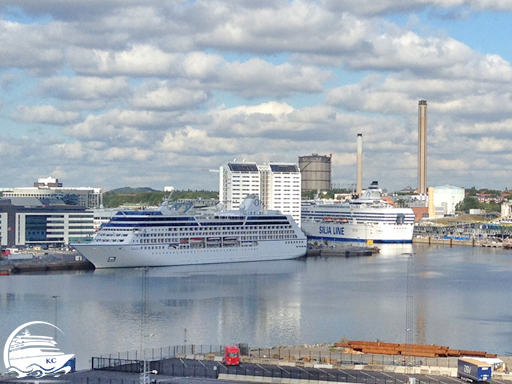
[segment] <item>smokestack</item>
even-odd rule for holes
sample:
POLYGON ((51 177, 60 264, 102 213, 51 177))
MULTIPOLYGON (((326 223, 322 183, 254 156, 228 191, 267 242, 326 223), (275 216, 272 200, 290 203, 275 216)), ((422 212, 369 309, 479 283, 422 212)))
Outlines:
POLYGON ((356 190, 356 194, 360 197, 362 194, 362 134, 358 132, 357 139, 357 173, 356 190))
POLYGON ((418 194, 426 195, 427 191, 427 100, 419 100, 418 121, 419 128, 418 137, 418 194))

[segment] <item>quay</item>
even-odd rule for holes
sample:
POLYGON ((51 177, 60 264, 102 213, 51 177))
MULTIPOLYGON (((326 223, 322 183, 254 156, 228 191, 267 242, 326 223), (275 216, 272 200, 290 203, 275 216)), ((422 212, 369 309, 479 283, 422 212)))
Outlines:
MULTIPOLYGON (((141 353, 137 354, 126 352, 126 359, 119 356, 93 357, 91 369, 66 375, 61 379, 71 384, 134 384, 143 383, 143 367, 148 375, 144 383, 155 384, 178 382, 185 384, 205 383, 214 380, 222 380, 228 383, 246 382, 280 384, 326 384, 330 382, 361 383, 428 383, 433 381, 437 384, 452 384, 457 375, 457 356, 433 357, 431 352, 435 350, 444 355, 465 352, 495 356, 486 352, 453 350, 447 347, 427 345, 414 345, 359 341, 340 341, 339 343, 296 346, 282 346, 259 349, 248 349, 242 353, 240 366, 228 366, 223 363, 222 346, 218 346, 215 352, 212 347, 191 345, 145 350, 144 355, 148 357, 141 361, 141 353), (358 350, 364 349, 376 351, 380 348, 387 349, 399 345, 413 352, 412 356, 401 356, 378 353, 366 353, 358 350), (430 358, 414 355, 418 351, 430 353, 430 358)), ((499 383, 512 381, 512 376, 504 365, 494 367, 492 382, 499 383)), ((500 357, 506 365, 512 363, 512 357, 500 357)), ((21 380, 6 378, 0 382, 15 383, 21 380)), ((46 378, 42 378, 37 381, 44 382, 46 378)))
POLYGON ((453 246, 485 247, 501 248, 508 249, 512 248, 512 242, 505 242, 490 238, 484 239, 474 239, 464 240, 453 238, 445 238, 433 237, 427 236, 429 237, 414 237, 412 241, 413 244, 443 245, 452 247, 453 246))

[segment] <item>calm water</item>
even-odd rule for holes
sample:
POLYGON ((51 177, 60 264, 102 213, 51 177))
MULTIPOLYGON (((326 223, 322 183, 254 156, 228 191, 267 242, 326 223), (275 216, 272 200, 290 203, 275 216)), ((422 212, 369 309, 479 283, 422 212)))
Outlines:
MULTIPOLYGON (((187 267, 156 268, 148 270, 146 307, 147 323, 141 331, 143 271, 135 269, 105 270, 75 274, 65 273, 36 275, 0 276, 0 345, 2 349, 11 332, 24 323, 37 320, 57 324, 64 333, 58 336, 59 347, 66 353, 76 353, 78 369, 88 368, 91 356, 140 349, 142 339, 145 346, 159 348, 183 343, 213 345, 243 342, 255 347, 338 341, 342 336, 354 340, 380 340, 390 342, 403 342, 407 340, 406 331, 407 303, 414 308, 414 342, 443 345, 459 349, 472 349, 507 355, 512 352, 512 251, 483 248, 460 248, 397 245, 381 247, 381 254, 370 257, 315 259, 187 267), (407 275, 415 294, 407 294, 407 275), (415 252, 411 263, 407 252, 415 252)), ((5 372, 2 358, 0 369, 5 372)))

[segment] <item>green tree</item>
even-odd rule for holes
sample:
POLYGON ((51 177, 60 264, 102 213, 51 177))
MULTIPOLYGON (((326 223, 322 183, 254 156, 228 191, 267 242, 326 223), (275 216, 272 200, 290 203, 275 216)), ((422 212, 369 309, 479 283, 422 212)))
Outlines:
POLYGON ((480 208, 480 205, 477 198, 469 196, 466 196, 461 202, 456 205, 456 211, 468 213, 470 209, 476 209, 480 208))

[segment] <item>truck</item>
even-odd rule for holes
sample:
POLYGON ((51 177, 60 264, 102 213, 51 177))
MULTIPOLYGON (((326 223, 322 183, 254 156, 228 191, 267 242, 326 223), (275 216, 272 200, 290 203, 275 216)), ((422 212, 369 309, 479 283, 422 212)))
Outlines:
POLYGON ((240 351, 238 346, 230 345, 232 346, 225 346, 224 350, 224 354, 223 363, 226 365, 239 365, 240 361, 240 351))
POLYGON ((466 358, 458 358, 458 364, 457 377, 464 380, 472 382, 483 382, 491 380, 492 372, 492 365, 488 363, 465 357, 466 358))

